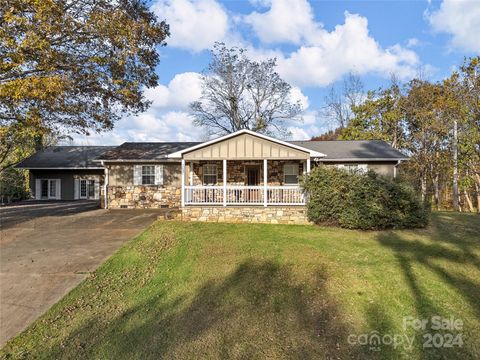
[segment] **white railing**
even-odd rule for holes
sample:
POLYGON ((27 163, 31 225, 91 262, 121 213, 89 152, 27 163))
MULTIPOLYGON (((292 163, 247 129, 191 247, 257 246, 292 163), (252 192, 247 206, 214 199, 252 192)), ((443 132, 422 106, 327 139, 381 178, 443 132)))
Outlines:
POLYGON ((226 185, 225 190, 223 186, 184 186, 184 195, 185 205, 203 205, 207 204, 214 205, 305 205, 305 198, 300 186, 266 186, 236 186, 226 185), (226 200, 224 203, 224 190, 226 200), (265 188, 267 196, 265 200, 265 188))

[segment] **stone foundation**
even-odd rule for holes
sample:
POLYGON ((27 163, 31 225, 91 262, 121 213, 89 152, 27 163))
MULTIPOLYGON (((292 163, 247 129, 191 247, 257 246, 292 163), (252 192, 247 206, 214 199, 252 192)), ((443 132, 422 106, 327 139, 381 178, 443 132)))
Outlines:
POLYGON ((240 206, 234 207, 204 207, 196 206, 190 207, 183 207, 181 216, 182 220, 187 221, 219 222, 238 223, 256 223, 279 224, 310 224, 307 218, 306 211, 306 207, 302 206, 295 206, 285 207, 281 206, 259 207, 240 206))
POLYGON ((181 204, 181 188, 170 186, 140 186, 108 186, 108 208, 116 209, 121 208, 129 208, 127 209, 138 208, 144 209, 151 208, 178 208, 181 204))

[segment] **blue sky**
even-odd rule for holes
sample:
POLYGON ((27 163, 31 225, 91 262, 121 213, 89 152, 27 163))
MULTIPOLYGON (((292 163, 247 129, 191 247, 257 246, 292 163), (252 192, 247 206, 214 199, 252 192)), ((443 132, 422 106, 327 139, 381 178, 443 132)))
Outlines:
POLYGON ((322 107, 325 95, 331 86, 339 86, 347 73, 354 72, 360 76, 367 90, 386 85, 392 73, 405 82, 422 73, 424 77, 433 81, 440 80, 461 64, 464 56, 473 56, 480 53, 480 0, 406 1, 333 1, 277 0, 226 1, 214 0, 153 0, 150 6, 160 19, 165 19, 170 24, 171 32, 167 47, 160 48, 161 62, 157 70, 160 77, 160 86, 146 91, 146 97, 153 101, 152 107, 144 114, 122 118, 111 132, 88 136, 74 136, 74 143, 83 145, 104 144, 119 144, 125 141, 176 141, 201 140, 205 136, 203 131, 193 126, 187 105, 201 95, 199 75, 208 65, 211 47, 215 41, 223 41, 228 45, 246 48, 250 57, 258 61, 276 56, 280 75, 293 86, 292 98, 301 101, 304 108, 302 123, 292 122, 289 126, 293 139, 306 139, 323 132, 333 126, 317 111, 322 107))

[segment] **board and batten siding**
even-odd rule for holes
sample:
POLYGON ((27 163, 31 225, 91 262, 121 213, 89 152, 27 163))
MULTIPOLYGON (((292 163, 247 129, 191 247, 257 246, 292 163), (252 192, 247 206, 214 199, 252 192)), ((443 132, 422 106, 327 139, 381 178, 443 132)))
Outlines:
POLYGON ((280 144, 258 137, 248 134, 243 134, 229 139, 200 148, 184 154, 183 158, 188 161, 191 160, 219 160, 223 159, 234 160, 242 160, 279 159, 293 159, 304 160, 309 159, 310 154, 288 146, 280 144))

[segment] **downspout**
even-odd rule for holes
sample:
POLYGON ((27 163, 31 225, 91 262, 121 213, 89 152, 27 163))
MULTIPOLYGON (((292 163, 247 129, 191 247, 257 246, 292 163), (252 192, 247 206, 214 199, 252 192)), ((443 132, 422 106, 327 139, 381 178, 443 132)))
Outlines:
POLYGON ((108 192, 109 174, 108 169, 105 165, 103 160, 102 159, 101 163, 104 168, 105 175, 104 188, 104 208, 107 209, 108 209, 108 192))
POLYGON ((394 165, 394 178, 398 177, 397 176, 397 166, 399 166, 401 162, 401 160, 398 160, 396 165, 394 165))

